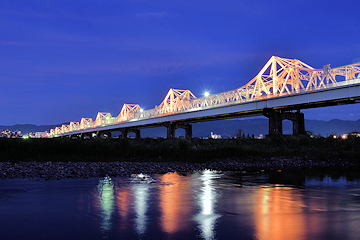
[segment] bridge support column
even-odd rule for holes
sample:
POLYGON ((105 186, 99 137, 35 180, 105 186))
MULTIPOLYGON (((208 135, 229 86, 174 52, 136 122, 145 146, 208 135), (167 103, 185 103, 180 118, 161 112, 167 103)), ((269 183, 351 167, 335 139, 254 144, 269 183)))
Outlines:
POLYGON ((166 123, 164 125, 167 129, 167 139, 170 139, 175 138, 175 124, 174 124, 170 122, 166 123))
POLYGON ((282 133, 282 121, 286 119, 292 121, 293 123, 293 135, 304 134, 305 134, 304 114, 302 113, 298 110, 296 112, 284 111, 272 109, 264 109, 263 115, 269 118, 269 135, 281 135, 282 133))
POLYGON ((121 131, 122 135, 121 136, 122 138, 126 138, 128 137, 128 133, 132 132, 136 134, 136 139, 140 139, 141 137, 140 133, 140 129, 138 128, 123 128, 118 130, 121 131))
POLYGON ((140 133, 140 129, 138 128, 134 128, 136 129, 129 129, 128 132, 132 132, 136 134, 136 139, 140 139, 141 137, 140 133))
POLYGON ((264 109, 264 111, 263 115, 269 118, 269 135, 281 135, 282 133, 282 118, 280 110, 268 109, 264 109))
POLYGON ((185 138, 189 140, 193 138, 192 131, 192 126, 191 124, 187 124, 186 128, 185 129, 185 138))
POLYGON ((102 132, 98 131, 96 133, 96 139, 100 139, 101 138, 100 133, 102 132))
POLYGON ((305 134, 305 127, 304 118, 304 114, 298 110, 295 112, 285 112, 283 115, 283 119, 291 120, 293 123, 293 135, 304 134, 305 134))
POLYGON ((128 129, 124 128, 122 129, 120 129, 120 130, 122 134, 122 138, 127 138, 128 133, 128 129))
POLYGON ((175 123, 167 122, 169 123, 165 123, 164 126, 167 127, 167 137, 168 139, 175 138, 175 130, 179 128, 183 128, 185 131, 185 138, 188 139, 192 139, 192 125, 188 123, 175 123))
POLYGON ((185 130, 185 138, 190 140, 191 138, 192 140, 192 125, 188 123, 184 124, 176 124, 175 129, 182 128, 185 130))

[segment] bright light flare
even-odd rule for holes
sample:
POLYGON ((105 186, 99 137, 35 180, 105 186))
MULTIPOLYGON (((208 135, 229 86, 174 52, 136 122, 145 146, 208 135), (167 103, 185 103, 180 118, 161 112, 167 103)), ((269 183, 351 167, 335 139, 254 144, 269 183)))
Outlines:
POLYGON ((208 97, 210 94, 207 90, 204 94, 205 97, 208 97))

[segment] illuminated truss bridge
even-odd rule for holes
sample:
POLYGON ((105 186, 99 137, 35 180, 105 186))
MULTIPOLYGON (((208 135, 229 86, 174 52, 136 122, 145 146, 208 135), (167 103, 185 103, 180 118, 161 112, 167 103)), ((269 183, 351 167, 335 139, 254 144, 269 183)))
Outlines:
MULTIPOLYGON (((50 130, 50 137, 66 135, 71 135, 71 133, 79 133, 83 130, 89 130, 106 126, 117 125, 131 121, 136 120, 148 119, 190 112, 201 111, 210 109, 268 99, 290 96, 303 93, 315 92, 334 88, 345 87, 351 85, 360 83, 360 63, 357 63, 330 69, 330 65, 325 65, 323 69, 316 69, 296 59, 289 59, 272 56, 258 74, 244 86, 233 90, 199 98, 188 90, 182 90, 170 89, 165 98, 160 105, 152 109, 146 110, 141 109, 138 104, 124 104, 118 116, 113 116, 109 113, 103 112, 99 112, 95 120, 91 118, 82 118, 80 122, 72 122, 68 125, 63 125, 50 130)), ((275 115, 264 111, 263 114, 270 118, 275 115)), ((287 117, 279 116, 283 119, 287 117)))

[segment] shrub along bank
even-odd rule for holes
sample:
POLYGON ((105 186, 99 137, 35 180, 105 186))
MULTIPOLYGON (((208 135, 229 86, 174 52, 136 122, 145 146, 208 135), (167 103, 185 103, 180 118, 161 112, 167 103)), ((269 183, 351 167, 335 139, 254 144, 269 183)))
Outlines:
POLYGON ((280 136, 262 139, 245 138, 229 139, 193 139, 189 141, 185 139, 156 139, 146 138, 138 140, 132 139, 89 139, 85 140, 64 138, 54 139, 0 139, 0 161, 5 162, 21 162, 32 161, 45 162, 49 161, 56 162, 109 162, 120 161, 133 162, 137 161, 156 162, 174 161, 185 162, 208 162, 223 159, 268 159, 276 157, 284 157, 289 158, 294 157, 308 161, 335 161, 344 160, 357 165, 360 161, 360 138, 350 136, 348 139, 335 139, 331 136, 324 138, 310 138, 307 136, 280 136))

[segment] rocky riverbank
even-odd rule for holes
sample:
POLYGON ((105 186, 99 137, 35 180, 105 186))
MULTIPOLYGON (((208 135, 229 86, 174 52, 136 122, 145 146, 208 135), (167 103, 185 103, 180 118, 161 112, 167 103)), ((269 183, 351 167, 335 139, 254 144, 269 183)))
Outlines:
POLYGON ((149 174, 173 172, 192 172, 207 169, 225 171, 242 171, 246 170, 257 171, 271 169, 277 170, 284 169, 300 169, 323 168, 339 168, 344 169, 358 167, 357 165, 344 160, 324 161, 305 160, 297 157, 288 158, 282 157, 274 157, 266 159, 262 158, 242 160, 244 159, 227 159, 202 163, 184 162, 93 162, 19 162, 15 163, 11 162, 0 162, 0 178, 34 178, 51 179, 74 178, 84 178, 110 176, 128 176, 141 173, 145 174, 149 174))

